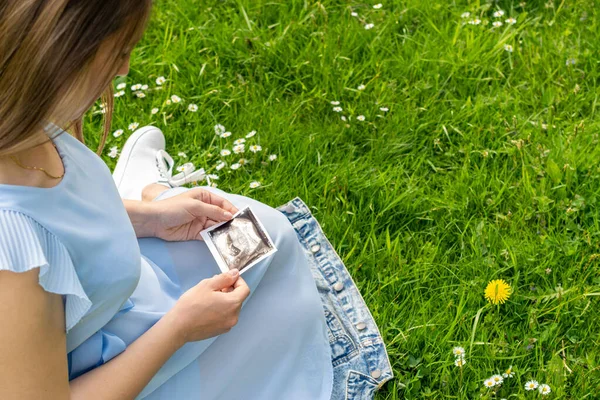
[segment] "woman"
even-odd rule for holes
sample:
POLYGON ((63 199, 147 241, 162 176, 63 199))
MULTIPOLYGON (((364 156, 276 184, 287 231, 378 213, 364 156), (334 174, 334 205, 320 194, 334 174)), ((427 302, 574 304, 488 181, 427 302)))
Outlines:
POLYGON ((253 200, 206 188, 187 189, 174 187, 189 180, 170 177, 162 133, 152 126, 140 130, 129 138, 112 178, 105 164, 83 144, 81 117, 103 92, 108 103, 103 142, 110 130, 112 78, 128 73, 130 51, 141 36, 151 8, 150 0, 16 0, 0 2, 0 355, 0 399, 288 399, 371 398, 373 391, 392 376, 379 333, 348 274, 307 208, 297 199, 278 211, 253 200), (274 240, 279 251, 241 276, 236 270, 221 274, 205 244, 199 241, 199 231, 231 218, 233 213, 249 204, 274 240), (58 128, 72 126, 75 138, 58 128))

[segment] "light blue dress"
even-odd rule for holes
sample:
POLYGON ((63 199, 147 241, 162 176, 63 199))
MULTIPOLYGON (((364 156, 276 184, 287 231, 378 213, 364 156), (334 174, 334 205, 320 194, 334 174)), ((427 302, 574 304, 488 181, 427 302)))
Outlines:
MULTIPOLYGON (((175 303, 182 294, 201 280, 220 272, 205 244, 197 241, 170 243, 155 239, 137 239, 108 168, 100 158, 70 135, 61 131, 50 133, 64 162, 65 176, 57 186, 47 189, 0 184, 0 269, 21 272, 40 267, 39 283, 45 290, 64 295, 69 376, 73 379, 113 359, 158 321, 175 303)), ((257 201, 211 189, 226 197, 239 208, 250 204, 270 233, 279 251, 243 275, 252 292, 241 313, 239 323, 229 333, 208 340, 188 343, 168 360, 137 398, 154 400, 231 399, 330 399, 333 373, 327 327, 321 302, 303 250, 289 221, 279 212, 257 201)), ((162 194, 163 199, 186 189, 173 189, 162 194)))

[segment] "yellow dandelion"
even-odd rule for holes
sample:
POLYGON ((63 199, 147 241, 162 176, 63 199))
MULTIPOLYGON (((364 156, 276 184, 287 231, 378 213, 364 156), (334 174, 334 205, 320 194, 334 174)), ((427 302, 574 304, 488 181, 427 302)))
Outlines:
POLYGON ((503 280, 492 280, 487 286, 485 290, 485 297, 490 303, 495 304, 502 304, 510 297, 511 293, 511 289, 510 285, 503 280))

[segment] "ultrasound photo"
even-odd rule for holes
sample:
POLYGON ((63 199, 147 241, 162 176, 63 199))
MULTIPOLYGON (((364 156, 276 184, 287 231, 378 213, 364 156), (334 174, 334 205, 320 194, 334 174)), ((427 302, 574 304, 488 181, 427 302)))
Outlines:
POLYGON ((250 208, 246 207, 234 215, 233 219, 224 223, 217 225, 202 232, 202 236, 213 254, 220 268, 223 272, 233 269, 237 269, 242 273, 266 257, 274 253, 276 249, 271 239, 264 228, 250 208))

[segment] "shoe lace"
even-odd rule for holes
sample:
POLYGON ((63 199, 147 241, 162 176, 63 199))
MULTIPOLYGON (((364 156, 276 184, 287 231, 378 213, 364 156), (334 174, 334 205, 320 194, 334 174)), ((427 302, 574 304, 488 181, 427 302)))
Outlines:
POLYGON ((159 183, 166 184, 171 187, 178 187, 189 183, 201 181, 205 179, 205 173, 204 169, 196 170, 194 165, 191 163, 187 163, 182 166, 182 171, 175 175, 173 175, 174 161, 172 157, 164 150, 159 150, 156 155, 156 163, 159 173, 159 183))

